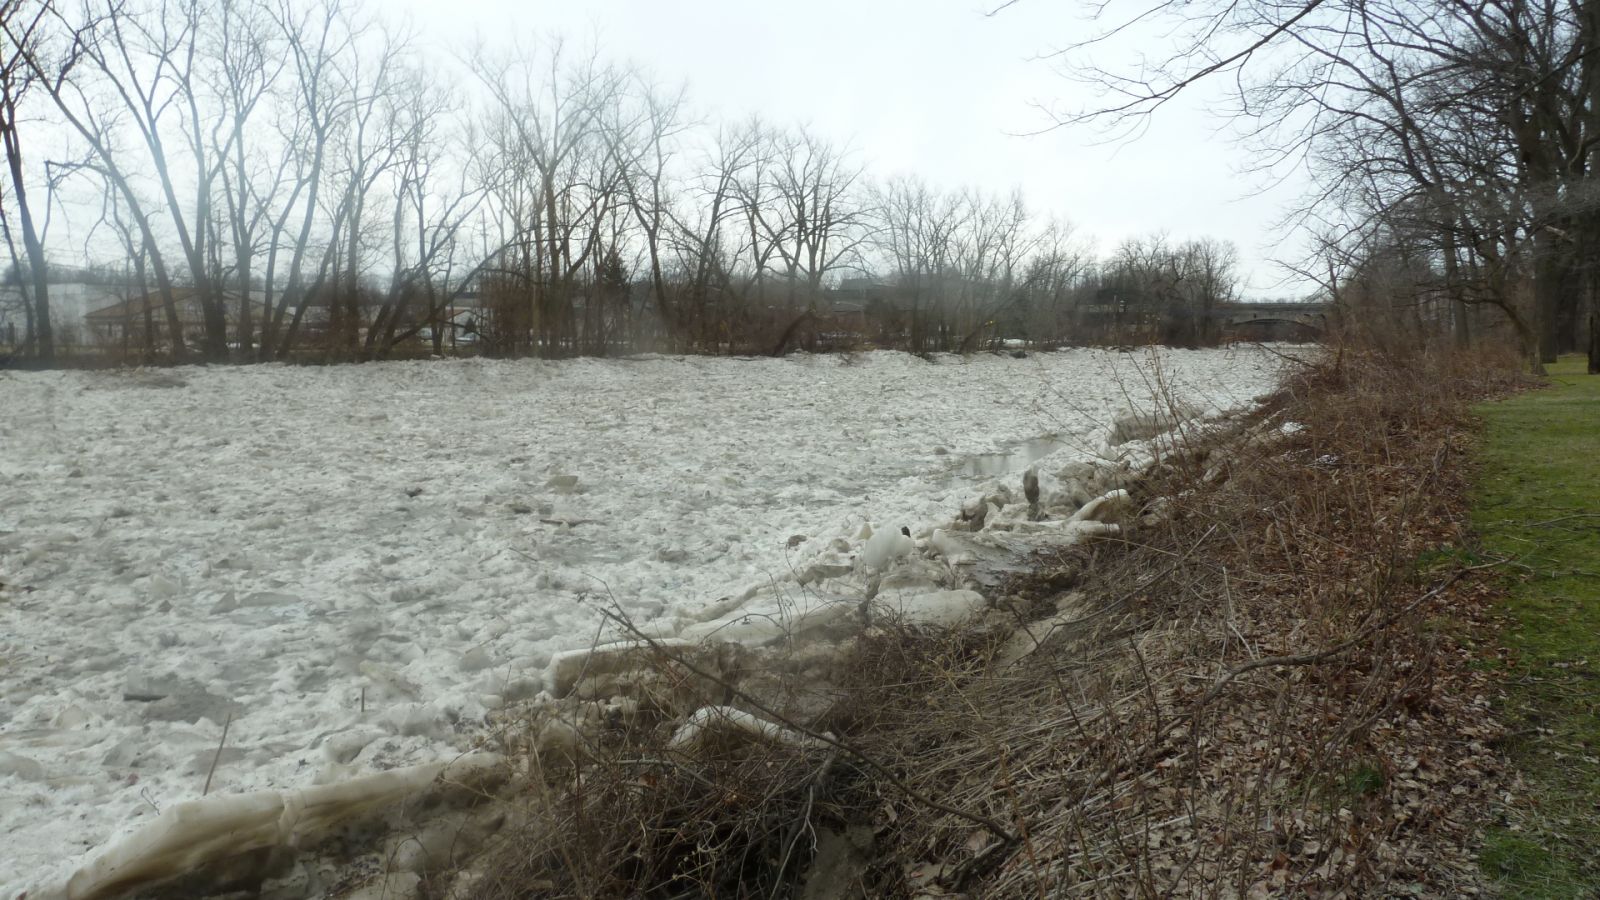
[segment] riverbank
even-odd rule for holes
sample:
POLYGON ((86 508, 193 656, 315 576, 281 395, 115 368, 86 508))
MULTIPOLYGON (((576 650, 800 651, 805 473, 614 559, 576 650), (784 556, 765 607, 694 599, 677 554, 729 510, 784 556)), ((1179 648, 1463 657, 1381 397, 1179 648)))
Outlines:
POLYGON ((470 897, 730 894, 905 897, 1477 895, 1491 888, 1477 857, 1492 801, 1504 787, 1495 699, 1500 686, 1479 659, 1490 639, 1494 568, 1474 553, 1467 501, 1476 401, 1514 389, 1521 381, 1479 361, 1436 358, 1401 361, 1351 353, 1296 368, 1269 402, 1224 429, 1181 429, 1131 490, 1139 508, 1124 535, 1043 554, 1034 572, 997 587, 976 626, 948 633, 880 623, 850 649, 833 703, 794 741, 739 742, 689 763, 665 757, 649 735, 619 727, 599 764, 529 794, 528 814, 492 856, 442 884, 471 885, 470 897))

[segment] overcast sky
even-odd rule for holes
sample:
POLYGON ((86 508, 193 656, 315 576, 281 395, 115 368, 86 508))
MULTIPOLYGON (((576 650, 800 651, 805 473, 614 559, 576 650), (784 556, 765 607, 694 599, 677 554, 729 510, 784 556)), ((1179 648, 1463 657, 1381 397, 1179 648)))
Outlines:
MULTIPOLYGON (((1091 98, 1040 56, 1088 34, 1078 3, 1067 0, 1025 0, 991 18, 972 0, 434 0, 382 0, 383 9, 410 17, 422 40, 462 51, 479 36, 492 44, 517 33, 597 41, 605 59, 638 65, 666 84, 685 83, 696 107, 705 117, 729 120, 755 113, 775 122, 808 123, 823 135, 852 146, 874 175, 915 173, 942 187, 1022 188, 1032 206, 1063 215, 1107 250, 1123 237, 1166 230, 1175 240, 1210 235, 1235 241, 1245 262, 1251 295, 1297 294, 1299 286, 1282 286, 1270 258, 1292 254, 1294 248, 1280 245, 1276 221, 1302 188, 1292 182, 1259 194, 1260 178, 1240 174, 1240 149, 1231 143, 1199 98, 1163 109, 1142 138, 1110 145, 1096 132, 1064 129, 1028 137, 1049 122, 1034 104, 1084 103, 1091 98)), ((1109 65, 1138 47, 1102 48, 1096 59, 1109 65)))

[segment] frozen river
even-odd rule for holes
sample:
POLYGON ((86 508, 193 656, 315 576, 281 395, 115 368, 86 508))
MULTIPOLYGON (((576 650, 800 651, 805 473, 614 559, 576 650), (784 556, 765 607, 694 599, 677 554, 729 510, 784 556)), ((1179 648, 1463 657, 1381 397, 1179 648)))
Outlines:
POLYGON ((924 359, 897 353, 753 360, 697 358, 503 362, 476 360, 315 368, 187 368, 157 372, 0 373, 0 898, 69 872, 82 854, 174 802, 199 796, 225 721, 232 720, 211 793, 297 786, 468 750, 486 710, 537 691, 551 652, 590 644, 601 620, 593 605, 605 597, 665 629, 707 603, 787 580, 820 553, 838 554, 867 524, 913 529, 946 519, 988 481, 1011 478, 1032 462, 1044 470, 1099 453, 1116 409, 1150 404, 1155 372, 1181 396, 1209 410, 1240 406, 1271 386, 1274 358, 1256 351, 1091 352, 924 359))

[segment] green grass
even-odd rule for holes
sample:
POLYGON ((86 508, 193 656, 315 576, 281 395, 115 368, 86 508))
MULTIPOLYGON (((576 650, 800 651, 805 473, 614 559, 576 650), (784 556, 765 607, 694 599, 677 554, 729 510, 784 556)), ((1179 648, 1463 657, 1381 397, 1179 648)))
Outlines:
POLYGON ((1504 822, 1489 831, 1481 862, 1506 897, 1600 897, 1600 376, 1586 376, 1581 358, 1568 358, 1551 368, 1550 387, 1479 407, 1487 428, 1481 453, 1482 468, 1473 500, 1473 521, 1488 556, 1511 558, 1502 643, 1511 653, 1507 666, 1499 669, 1506 695, 1501 714, 1511 732, 1505 751, 1529 787, 1504 810, 1504 822))

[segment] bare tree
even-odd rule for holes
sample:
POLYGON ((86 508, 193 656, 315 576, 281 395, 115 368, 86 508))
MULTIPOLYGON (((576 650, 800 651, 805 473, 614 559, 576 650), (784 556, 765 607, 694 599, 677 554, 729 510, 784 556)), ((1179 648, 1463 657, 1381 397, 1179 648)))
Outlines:
MULTIPOLYGON (((207 359, 223 360, 228 356, 226 318, 220 290, 210 265, 207 241, 213 214, 213 192, 222 161, 212 155, 204 124, 213 110, 202 111, 201 86, 208 57, 202 53, 201 26, 203 11, 198 0, 163 4, 150 11, 135 11, 114 0, 94 9, 91 27, 79 32, 76 44, 83 52, 83 68, 95 70, 95 86, 111 99, 99 116, 102 122, 117 116, 144 147, 145 158, 136 163, 105 167, 124 179, 130 165, 153 174, 155 187, 187 264, 189 280, 203 319, 203 349, 207 359), (172 147, 181 148, 189 168, 187 185, 180 186, 172 147)), ((100 141, 102 163, 113 154, 104 134, 100 141)), ((173 293, 169 277, 164 291, 173 293)))
MULTIPOLYGON (((0 25, 7 38, 6 54, 0 57, 0 137, 3 141, 10 180, 10 195, 22 236, 33 297, 28 297, 20 266, 16 267, 19 289, 28 307, 35 356, 46 366, 54 362, 55 352, 50 310, 48 278, 43 244, 29 200, 19 113, 26 94, 35 82, 37 71, 29 65, 32 55, 37 54, 42 31, 51 20, 50 0, 0 0, 0 25)), ((8 223, 4 233, 14 262, 17 257, 8 223)), ((7 220, 6 211, 0 207, 0 220, 7 220)))
POLYGON ((751 129, 720 127, 702 152, 685 201, 685 210, 673 215, 675 254, 683 282, 683 299, 676 312, 676 327, 686 333, 689 349, 717 351, 732 344, 733 332, 752 309, 735 276, 743 250, 740 225, 742 211, 738 187, 752 161, 756 150, 751 129))
POLYGON ((802 291, 814 298, 829 275, 846 264, 865 239, 867 219, 856 194, 861 170, 844 152, 806 129, 767 132, 767 151, 759 156, 761 164, 745 182, 745 202, 755 242, 759 242, 777 256, 760 253, 761 263, 776 262, 785 278, 788 308, 791 314, 798 312, 798 298, 802 291))
POLYGON ((616 125, 610 120, 627 84, 627 73, 601 63, 593 53, 575 57, 557 40, 546 47, 542 66, 531 52, 498 57, 482 51, 472 59, 472 70, 490 97, 492 125, 486 136, 495 144, 498 170, 491 173, 489 188, 511 236, 511 257, 501 271, 520 298, 503 323, 524 322, 525 334, 509 338, 517 345, 547 353, 569 352, 575 345, 576 296, 582 279, 603 247, 598 239, 604 218, 616 208, 623 196, 625 162, 613 150, 616 125))
POLYGON ((265 294, 270 304, 277 297, 262 333, 260 358, 284 358, 290 352, 313 297, 320 291, 331 257, 325 252, 315 283, 306 283, 306 265, 311 249, 331 143, 349 111, 348 76, 336 62, 354 49, 359 27, 352 24, 341 0, 321 0, 304 11, 296 10, 288 0, 280 0, 273 17, 279 33, 287 46, 292 94, 286 104, 290 110, 279 130, 295 151, 290 191, 273 219, 265 276, 265 294), (281 291, 276 290, 280 252, 286 249, 289 256, 286 277, 281 291), (291 229, 290 223, 298 213, 299 224, 291 229))
POLYGON ((432 328, 437 349, 444 323, 440 317, 445 305, 460 291, 450 289, 450 264, 459 245, 458 237, 484 201, 484 192, 468 184, 466 170, 460 172, 452 190, 439 193, 451 183, 441 184, 439 170, 452 153, 467 152, 467 147, 440 134, 458 124, 448 115, 455 98, 450 91, 426 85, 421 71, 413 71, 403 80, 405 85, 398 93, 403 141, 393 177, 392 272, 389 289, 369 332, 365 348, 368 356, 385 356, 426 326, 432 328), (422 317, 410 315, 419 298, 426 306, 422 317))
POLYGON ((930 311, 942 330, 945 280, 953 264, 954 235, 968 212, 956 195, 941 195, 917 177, 899 177, 877 189, 873 203, 880 223, 874 232, 877 249, 887 259, 899 290, 909 303, 908 342, 914 352, 948 348, 941 344, 936 347, 929 343, 928 320, 930 311))
MULTIPOLYGON (((63 49, 47 60, 43 49, 20 44, 25 62, 68 126, 86 143, 91 155, 79 168, 96 176, 120 196, 140 237, 140 245, 148 256, 162 299, 173 359, 182 359, 187 349, 178 310, 173 280, 147 210, 117 149, 119 119, 115 108, 106 108, 95 100, 91 79, 79 77, 84 61, 92 58, 102 30, 109 27, 107 14, 85 7, 83 20, 71 23, 57 13, 61 25, 63 49)), ((124 91, 123 99, 133 95, 124 91)))
POLYGON ((642 110, 639 116, 616 116, 612 140, 614 151, 623 157, 620 162, 628 204, 642 239, 655 308, 671 332, 682 333, 685 313, 669 293, 665 268, 666 244, 675 223, 672 207, 676 192, 672 179, 672 166, 678 150, 675 142, 685 128, 683 110, 685 99, 684 90, 666 94, 647 82, 636 84, 642 110))
MULTIPOLYGON (((67 14, 48 0, 4 0, 9 37, 25 36, 17 10, 36 10, 43 29, 15 46, 11 66, 63 122, 84 159, 48 163, 103 196, 99 234, 110 230, 152 288, 144 310, 165 320, 164 342, 148 327, 146 354, 163 342, 176 360, 198 345, 207 359, 303 357, 311 347, 328 359, 373 359, 400 353, 416 337, 478 332, 488 353, 563 355, 668 344, 685 350, 778 352, 853 331, 917 350, 967 350, 1016 333, 1061 336, 1067 308, 1088 289, 1090 261, 1057 224, 1037 218, 1018 192, 945 191, 905 178, 871 189, 854 154, 812 130, 752 119, 712 131, 694 122, 683 91, 664 91, 639 74, 557 41, 477 50, 464 62, 472 82, 460 91, 442 85, 420 49, 355 0, 82 0, 67 14), (862 307, 838 302, 841 281, 886 266, 894 283, 859 292, 862 307), (485 306, 467 315, 457 307, 471 293, 485 306)), ((1163 246, 1164 301, 1203 317, 1232 265, 1220 245, 1163 246)), ((1457 244, 1458 270, 1480 269, 1489 252, 1464 233, 1457 244)), ((22 157, 13 129, 6 145, 14 163, 22 157)))
POLYGON ((1578 299, 1598 280, 1584 248, 1600 245, 1592 162, 1600 136, 1600 61, 1594 51, 1600 15, 1590 3, 1537 3, 1521 0, 1483 5, 1441 0, 1334 0, 1177 3, 1159 0, 1128 11, 1103 6, 1100 31, 1063 51, 1077 76, 1103 89, 1102 100, 1091 108, 1064 112, 1061 122, 1130 126, 1202 82, 1216 81, 1231 93, 1231 113, 1265 166, 1309 159, 1324 175, 1299 215, 1302 222, 1321 220, 1336 237, 1321 246, 1386 248, 1397 227, 1419 248, 1449 278, 1444 297, 1457 305, 1448 325, 1457 341, 1472 337, 1464 328, 1466 307, 1482 302, 1506 313, 1536 365, 1573 346, 1581 328, 1578 299), (1165 30, 1172 53, 1116 70, 1095 67, 1083 51, 1116 34, 1124 39, 1143 25, 1165 30), (1352 193, 1361 195, 1359 219, 1338 213, 1352 193), (1492 274, 1491 281, 1469 284, 1466 277, 1492 274))
MULTIPOLYGON (((238 295, 238 312, 234 339, 244 356, 251 356, 255 339, 254 266, 272 204, 292 163, 292 149, 285 141, 261 151, 253 135, 263 130, 261 110, 270 102, 286 65, 282 42, 277 38, 269 10, 254 0, 223 0, 213 20, 210 47, 215 56, 213 93, 223 98, 226 114, 217 117, 210 139, 212 154, 220 161, 219 178, 226 207, 225 239, 231 242, 233 273, 238 295)), ((213 247, 223 242, 223 233, 214 238, 213 247)))
POLYGON ((374 47, 351 54, 345 90, 349 92, 348 113, 337 149, 337 166, 331 174, 341 186, 334 218, 342 224, 342 231, 336 232, 343 253, 333 258, 343 266, 333 297, 329 326, 329 355, 355 356, 362 349, 364 339, 359 335, 366 318, 361 292, 361 274, 366 268, 363 252, 369 203, 377 199, 376 186, 415 149, 430 125, 426 113, 435 113, 439 110, 424 108, 424 115, 413 115, 418 110, 408 105, 405 95, 421 88, 422 76, 406 77, 402 64, 409 39, 380 26, 374 29, 377 40, 374 47))

